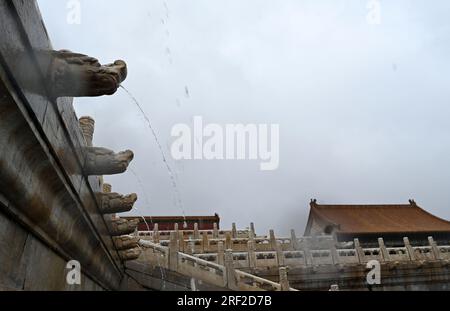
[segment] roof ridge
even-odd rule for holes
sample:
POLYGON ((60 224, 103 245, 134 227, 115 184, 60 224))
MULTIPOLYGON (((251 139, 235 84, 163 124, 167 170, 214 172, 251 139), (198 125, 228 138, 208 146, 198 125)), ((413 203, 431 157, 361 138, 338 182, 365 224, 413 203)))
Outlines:
POLYGON ((316 204, 315 207, 344 207, 342 208, 346 207, 350 208, 355 207, 383 207, 387 208, 400 207, 409 207, 407 208, 415 207, 419 207, 408 204, 316 204))

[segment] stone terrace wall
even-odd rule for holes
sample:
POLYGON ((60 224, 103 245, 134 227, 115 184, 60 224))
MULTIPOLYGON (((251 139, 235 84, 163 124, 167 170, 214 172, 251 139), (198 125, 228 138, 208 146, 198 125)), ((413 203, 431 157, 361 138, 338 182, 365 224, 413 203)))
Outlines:
POLYGON ((15 64, 18 59, 27 63, 27 73, 44 77, 36 61, 35 51, 52 49, 35 0, 0 0, 0 289, 17 290, 80 290, 119 289, 124 276, 124 268, 109 232, 109 222, 100 214, 97 195, 100 191, 100 180, 96 177, 85 178, 82 172, 85 158, 81 148, 86 146, 70 99, 50 99, 42 78, 31 87, 25 84, 15 64), (74 287, 66 285, 66 263, 71 260, 78 260, 81 264, 83 276, 82 286, 74 287))

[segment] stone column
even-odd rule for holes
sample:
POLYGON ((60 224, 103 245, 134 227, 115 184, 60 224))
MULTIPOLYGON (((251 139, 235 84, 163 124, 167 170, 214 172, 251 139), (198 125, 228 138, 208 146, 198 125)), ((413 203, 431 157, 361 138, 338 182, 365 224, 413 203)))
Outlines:
POLYGON ((220 265, 224 265, 224 244, 221 240, 217 245, 217 263, 220 265))
POLYGON ((271 249, 272 251, 276 251, 276 239, 274 230, 270 230, 269 236, 271 249))
POLYGON ((359 239, 354 239, 354 245, 357 256, 358 257, 359 263, 364 263, 366 262, 365 257, 364 251, 363 250, 360 244, 360 243, 359 239))
POLYGON ((95 129, 95 120, 92 118, 88 116, 84 116, 79 119, 79 123, 81 130, 86 142, 87 147, 93 147, 93 137, 95 129))
POLYGON ((409 257, 411 261, 413 261, 417 260, 414 249, 413 248, 411 245, 408 237, 404 237, 403 239, 406 250, 409 257))
POLYGON ((277 242, 276 245, 276 251, 278 266, 280 267, 285 265, 285 260, 284 253, 282 249, 282 246, 280 242, 277 242))
POLYGON ((214 239, 218 239, 219 238, 219 234, 218 227, 217 223, 214 223, 213 228, 213 237, 214 239))
POLYGON ((236 223, 233 223, 232 226, 232 238, 235 239, 238 237, 236 223))
POLYGON ((378 241, 379 246, 381 254, 382 261, 390 262, 390 256, 388 251, 385 245, 383 238, 379 238, 378 241))
POLYGON ((178 268, 178 252, 179 250, 177 238, 175 231, 170 233, 169 250, 169 270, 174 271, 176 272, 178 268))
POLYGON ((247 248, 248 246, 248 253, 249 267, 252 268, 256 268, 257 266, 257 260, 255 250, 255 242, 252 240, 251 239, 248 243, 247 248))
POLYGON ((290 286, 288 278, 287 268, 285 267, 280 267, 279 270, 279 274, 281 289, 281 291, 290 291, 290 286))
POLYGON ((429 244, 431 247, 432 253, 435 260, 441 260, 441 254, 436 242, 434 240, 432 236, 428 237, 429 244))
POLYGON ((225 255, 225 264, 227 279, 227 284, 229 289, 233 290, 237 290, 238 286, 235 274, 234 264, 233 253, 231 249, 227 249, 225 255))
POLYGON ((194 239, 196 240, 200 239, 199 228, 198 223, 195 223, 194 226, 194 239))

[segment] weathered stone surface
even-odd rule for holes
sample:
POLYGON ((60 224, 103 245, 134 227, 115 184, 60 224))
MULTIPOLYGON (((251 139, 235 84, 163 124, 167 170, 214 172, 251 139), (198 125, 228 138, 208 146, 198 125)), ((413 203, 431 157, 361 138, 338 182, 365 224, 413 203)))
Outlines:
POLYGON ((111 175, 124 173, 127 169, 134 156, 133 152, 129 150, 123 152, 117 153, 111 150, 105 148, 93 147, 88 147, 83 149, 86 153, 86 161, 84 171, 87 176, 111 175))
POLYGON ((127 73, 127 67, 124 61, 118 60, 111 64, 101 65, 97 59, 86 55, 65 50, 58 51, 48 50, 39 50, 35 52, 39 64, 43 72, 47 72, 46 81, 51 93, 55 97, 77 97, 111 95, 115 93, 122 82, 126 79, 127 73))
POLYGON ((81 285, 69 285, 66 281, 66 276, 68 271, 66 268, 67 260, 64 259, 37 239, 18 224, 7 218, 0 211, 0 291, 43 290, 54 290, 58 291, 65 290, 101 290, 103 288, 81 271, 81 285), (11 244, 10 241, 16 241, 11 244))
POLYGON ((118 218, 120 219, 114 219, 111 224, 111 235, 114 236, 118 236, 130 234, 134 232, 138 226, 139 220, 128 220, 122 219, 118 218))
POLYGON ((95 121, 92 117, 84 116, 86 117, 81 117, 79 120, 80 127, 87 144, 88 148, 93 146, 93 139, 95 127, 95 121))
POLYGON ((117 193, 103 193, 102 196, 102 205, 101 209, 103 214, 109 214, 122 213, 130 211, 133 207, 138 198, 136 194, 132 194, 125 196, 121 195, 117 193))
MULTIPOLYGON (((10 146, 3 149, 0 155, 0 184, 1 192, 10 203, 6 206, 0 208, 14 215, 17 222, 26 223, 31 233, 40 235, 46 242, 48 246, 79 260, 86 268, 86 272, 96 276, 109 288, 115 288, 120 280, 120 273, 115 264, 111 259, 99 234, 101 230, 101 222, 94 219, 95 213, 90 214, 90 222, 80 210, 88 209, 87 201, 95 205, 91 192, 86 192, 86 201, 83 195, 72 191, 80 188, 80 184, 70 187, 71 180, 62 178, 61 167, 56 165, 52 154, 48 153, 48 149, 42 148, 41 140, 34 135, 40 134, 32 131, 34 125, 30 125, 15 102, 10 98, 1 102, 0 122, 1 128, 0 143, 10 146), (92 222, 100 225, 97 231, 92 230, 92 222)), ((4 90, 3 77, 0 72, 0 90, 4 90)))
POLYGON ((18 259, 23 255, 24 250, 28 237, 28 233, 15 224, 13 221, 7 218, 0 212, 0 285, 6 288, 18 290, 22 289, 25 278, 25 267, 18 263, 18 259), (14 240, 14 244, 10 242, 14 240))
POLYGON ((125 250, 132 249, 138 247, 138 243, 140 239, 141 238, 136 237, 124 236, 120 236, 118 237, 114 237, 114 243, 117 249, 120 250, 125 250))
POLYGON ((112 186, 110 184, 106 183, 104 183, 103 186, 103 193, 111 193, 112 191, 112 186))
MULTIPOLYGON (((104 218, 100 214, 95 193, 100 193, 98 177, 85 178, 83 172, 85 157, 83 149, 86 145, 70 98, 60 98, 56 100, 48 92, 44 78, 46 73, 36 61, 35 51, 51 49, 35 0, 21 1, 12 0, 7 2, 0 2, 0 28, 2 32, 0 39, 0 55, 3 61, 0 67, 0 140, 5 147, 0 151, 0 192, 10 203, 0 207, 0 214, 5 214, 16 224, 25 230, 28 237, 27 244, 34 239, 40 241, 31 253, 26 254, 28 261, 23 261, 25 265, 32 266, 34 262, 42 260, 33 252, 45 254, 47 250, 52 250, 50 257, 55 256, 64 260, 75 258, 81 262, 84 272, 92 281, 86 289, 93 289, 101 287, 112 290, 117 289, 123 274, 118 256, 104 218), (20 79, 20 68, 16 67, 17 52, 25 58, 24 65, 26 75, 40 77, 33 80, 35 89, 29 89, 20 79)), ((21 290, 24 282, 20 283, 25 271, 22 267, 17 267, 17 271, 8 282, 20 284, 21 290)), ((54 259, 44 260, 45 264, 35 267, 44 278, 46 274, 46 268, 52 269, 54 259)), ((60 286, 48 287, 46 283, 33 282, 33 286, 25 287, 41 290, 48 288, 61 290, 60 286)), ((9 253, 9 261, 19 263, 19 251, 12 252, 9 246, 3 250, 9 253)), ((19 248, 23 235, 18 235, 13 239, 19 248)), ((7 232, 0 239, 6 241, 12 241, 7 232)), ((3 257, 0 262, 9 271, 5 262, 3 257)))
POLYGON ((120 256, 123 261, 132 261, 138 259, 142 252, 139 248, 134 248, 136 249, 131 249, 123 251, 119 251, 120 256))
MULTIPOLYGON (((333 265, 316 266, 313 274, 311 268, 290 268, 288 277, 291 287, 304 291, 328 291, 331 285, 338 285, 342 291, 365 291, 369 290, 378 291, 408 291, 412 290, 427 291, 446 291, 450 289, 450 272, 448 267, 444 267, 441 262, 430 262, 429 265, 418 268, 414 262, 401 264, 396 270, 391 270, 388 264, 381 263, 381 268, 382 284, 371 286, 367 285, 367 271, 364 265, 351 265, 340 267, 333 265)), ((263 269, 259 270, 258 276, 277 282, 279 281, 279 270, 275 268, 273 269, 263 269)))
MULTIPOLYGON (((129 262, 125 262, 127 274, 132 276, 139 284, 145 288, 167 291, 189 291, 193 290, 204 291, 227 291, 223 287, 219 287, 203 282, 195 282, 196 288, 192 288, 193 283, 192 281, 192 277, 188 277, 161 267, 156 267, 136 261, 129 262)), ((124 288, 130 288, 127 283, 124 288)))

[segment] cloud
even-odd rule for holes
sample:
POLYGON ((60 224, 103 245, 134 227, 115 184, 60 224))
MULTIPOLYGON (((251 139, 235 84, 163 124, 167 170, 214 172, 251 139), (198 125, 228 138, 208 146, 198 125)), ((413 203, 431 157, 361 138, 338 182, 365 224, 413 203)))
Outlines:
POLYGON ((92 115, 97 121, 96 144, 116 149, 133 149, 137 155, 132 167, 140 180, 131 172, 106 179, 120 192, 138 192, 140 196, 136 213, 149 215, 206 214, 220 213, 226 227, 235 221, 243 228, 253 221, 262 234, 272 228, 287 234, 292 226, 303 233, 311 197, 329 203, 398 203, 413 198, 426 209, 442 217, 450 218, 450 212, 446 205, 450 200, 448 163, 450 148, 446 143, 450 129, 446 72, 450 69, 447 59, 449 44, 447 36, 450 25, 447 18, 449 5, 446 1, 435 1, 432 6, 409 1, 383 2, 381 25, 369 25, 366 21, 367 10, 365 1, 218 1, 138 1, 128 2, 108 0, 82 1, 81 25, 69 25, 66 21, 66 1, 40 0, 39 4, 55 48, 67 48, 92 55, 107 63, 121 57, 129 64, 129 76, 125 85, 139 101, 150 118, 168 155, 171 141, 170 130, 176 123, 191 123, 193 116, 200 115, 208 123, 280 123, 280 169, 274 172, 260 172, 257 161, 170 161, 176 176, 183 203, 182 209, 177 205, 169 176, 155 142, 142 117, 127 95, 120 90, 115 96, 92 99, 77 99, 75 104, 78 115, 92 115))

